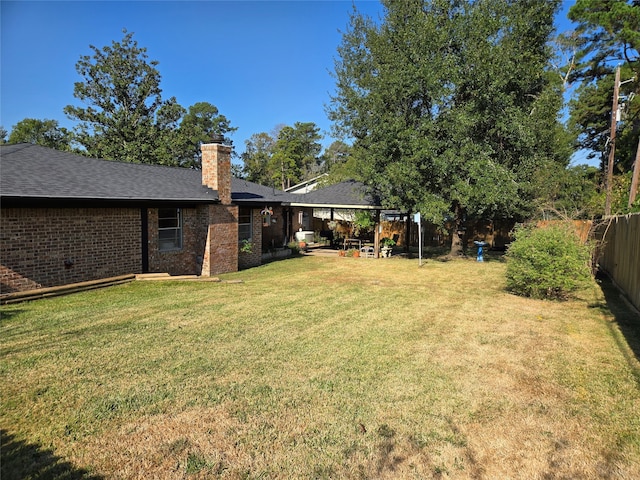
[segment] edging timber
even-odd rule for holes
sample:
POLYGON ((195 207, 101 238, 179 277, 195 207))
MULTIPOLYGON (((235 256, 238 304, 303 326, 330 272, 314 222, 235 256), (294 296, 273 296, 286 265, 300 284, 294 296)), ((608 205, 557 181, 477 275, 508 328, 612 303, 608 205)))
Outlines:
POLYGON ((49 287, 19 292, 14 292, 0 295, 0 304, 18 303, 19 302, 61 295, 93 289, 106 287, 130 282, 135 280, 135 274, 128 274, 119 276, 58 286, 54 287, 49 287))
POLYGON ((53 287, 49 287, 19 292, 15 292, 4 294, 0 294, 0 303, 1 305, 39 299, 84 291, 94 289, 117 285, 134 281, 192 281, 237 284, 244 283, 243 280, 222 280, 217 277, 208 277, 192 275, 182 275, 172 276, 167 273, 153 273, 149 274, 130 274, 90 281, 76 283, 53 287))
POLYGON ((178 280, 197 281, 220 282, 221 280, 217 277, 210 277, 194 275, 171 275, 167 273, 149 273, 145 274, 137 274, 134 278, 138 281, 173 281, 178 280))

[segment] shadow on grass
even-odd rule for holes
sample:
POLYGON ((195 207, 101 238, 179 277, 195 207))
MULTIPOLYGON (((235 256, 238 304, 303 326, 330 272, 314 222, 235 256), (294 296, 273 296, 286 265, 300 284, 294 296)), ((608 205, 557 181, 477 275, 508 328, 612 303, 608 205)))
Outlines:
POLYGON ((8 306, 3 306, 2 310, 0 312, 0 323, 2 323, 6 322, 10 320, 15 316, 18 315, 24 311, 22 309, 18 309, 14 307, 8 306))
POLYGON ((7 480, 30 478, 76 480, 99 480, 103 478, 92 474, 85 470, 77 468, 53 454, 51 450, 43 449, 40 445, 27 443, 17 439, 4 430, 0 430, 0 479, 7 480))
MULTIPOLYGON (((449 256, 450 248, 446 247, 425 247, 423 251, 423 258, 426 260, 432 260, 445 262, 453 260, 449 256)), ((483 262, 495 262, 506 263, 505 250, 501 249, 489 249, 485 248, 483 254, 483 262)), ((477 248, 470 248, 465 249, 463 256, 454 258, 457 259, 462 259, 472 261, 477 261, 477 248)), ((410 258, 418 258, 418 250, 412 248, 408 254, 403 253, 410 258)))
MULTIPOLYGON (((614 317, 614 321, 610 325, 610 329, 617 325, 637 361, 640 361, 640 316, 624 299, 621 293, 615 286, 607 275, 603 273, 598 273, 597 279, 605 298, 606 306, 598 305, 592 305, 593 308, 603 308, 614 317)), ((640 386, 640 369, 636 366, 634 362, 629 362, 638 383, 640 386)), ((622 352, 628 355, 628 351, 625 346, 620 344, 622 340, 616 332, 612 331, 614 337, 619 344, 622 352)))

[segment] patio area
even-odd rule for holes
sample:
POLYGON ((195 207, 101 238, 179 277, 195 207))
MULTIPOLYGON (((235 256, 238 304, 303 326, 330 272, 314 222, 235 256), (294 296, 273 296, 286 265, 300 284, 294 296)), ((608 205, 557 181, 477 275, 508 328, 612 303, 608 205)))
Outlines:
MULTIPOLYGON (((357 256, 353 253, 358 252, 358 258, 367 258, 371 259, 376 258, 375 251, 373 243, 361 241, 358 245, 352 239, 348 239, 350 243, 344 242, 342 247, 334 245, 318 244, 309 244, 304 251, 300 252, 305 255, 329 257, 347 256, 352 257, 357 256)), ((380 253, 378 258, 390 258, 393 254, 391 249, 380 249, 380 253)))

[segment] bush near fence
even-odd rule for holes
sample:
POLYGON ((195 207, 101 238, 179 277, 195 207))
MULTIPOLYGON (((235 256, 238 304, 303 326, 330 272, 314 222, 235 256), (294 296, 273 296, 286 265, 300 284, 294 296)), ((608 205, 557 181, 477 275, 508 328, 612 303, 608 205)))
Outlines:
POLYGON ((640 309, 640 213, 606 218, 596 229, 596 238, 601 242, 599 262, 600 268, 606 272, 617 286, 625 293, 627 297, 636 308, 640 309))
MULTIPOLYGON (((579 238, 582 243, 586 243, 590 238, 591 231, 593 227, 593 221, 589 220, 571 220, 570 222, 573 226, 579 238)), ((539 227, 546 227, 552 225, 558 225, 566 223, 565 221, 561 220, 540 220, 535 224, 539 227)))

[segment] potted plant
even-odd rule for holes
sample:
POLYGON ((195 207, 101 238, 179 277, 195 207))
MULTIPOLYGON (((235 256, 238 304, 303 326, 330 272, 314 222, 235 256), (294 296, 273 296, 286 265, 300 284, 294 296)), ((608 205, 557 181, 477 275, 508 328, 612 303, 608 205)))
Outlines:
POLYGON ((252 253, 253 251, 253 245, 251 241, 247 239, 242 240, 242 241, 239 249, 241 253, 252 253))
POLYGON ((294 255, 299 253, 300 251, 299 242, 294 241, 290 241, 287 245, 287 247, 291 250, 294 255))
POLYGON ((390 257, 391 255, 392 250, 396 243, 392 238, 384 237, 381 241, 381 256, 384 257, 390 257))

